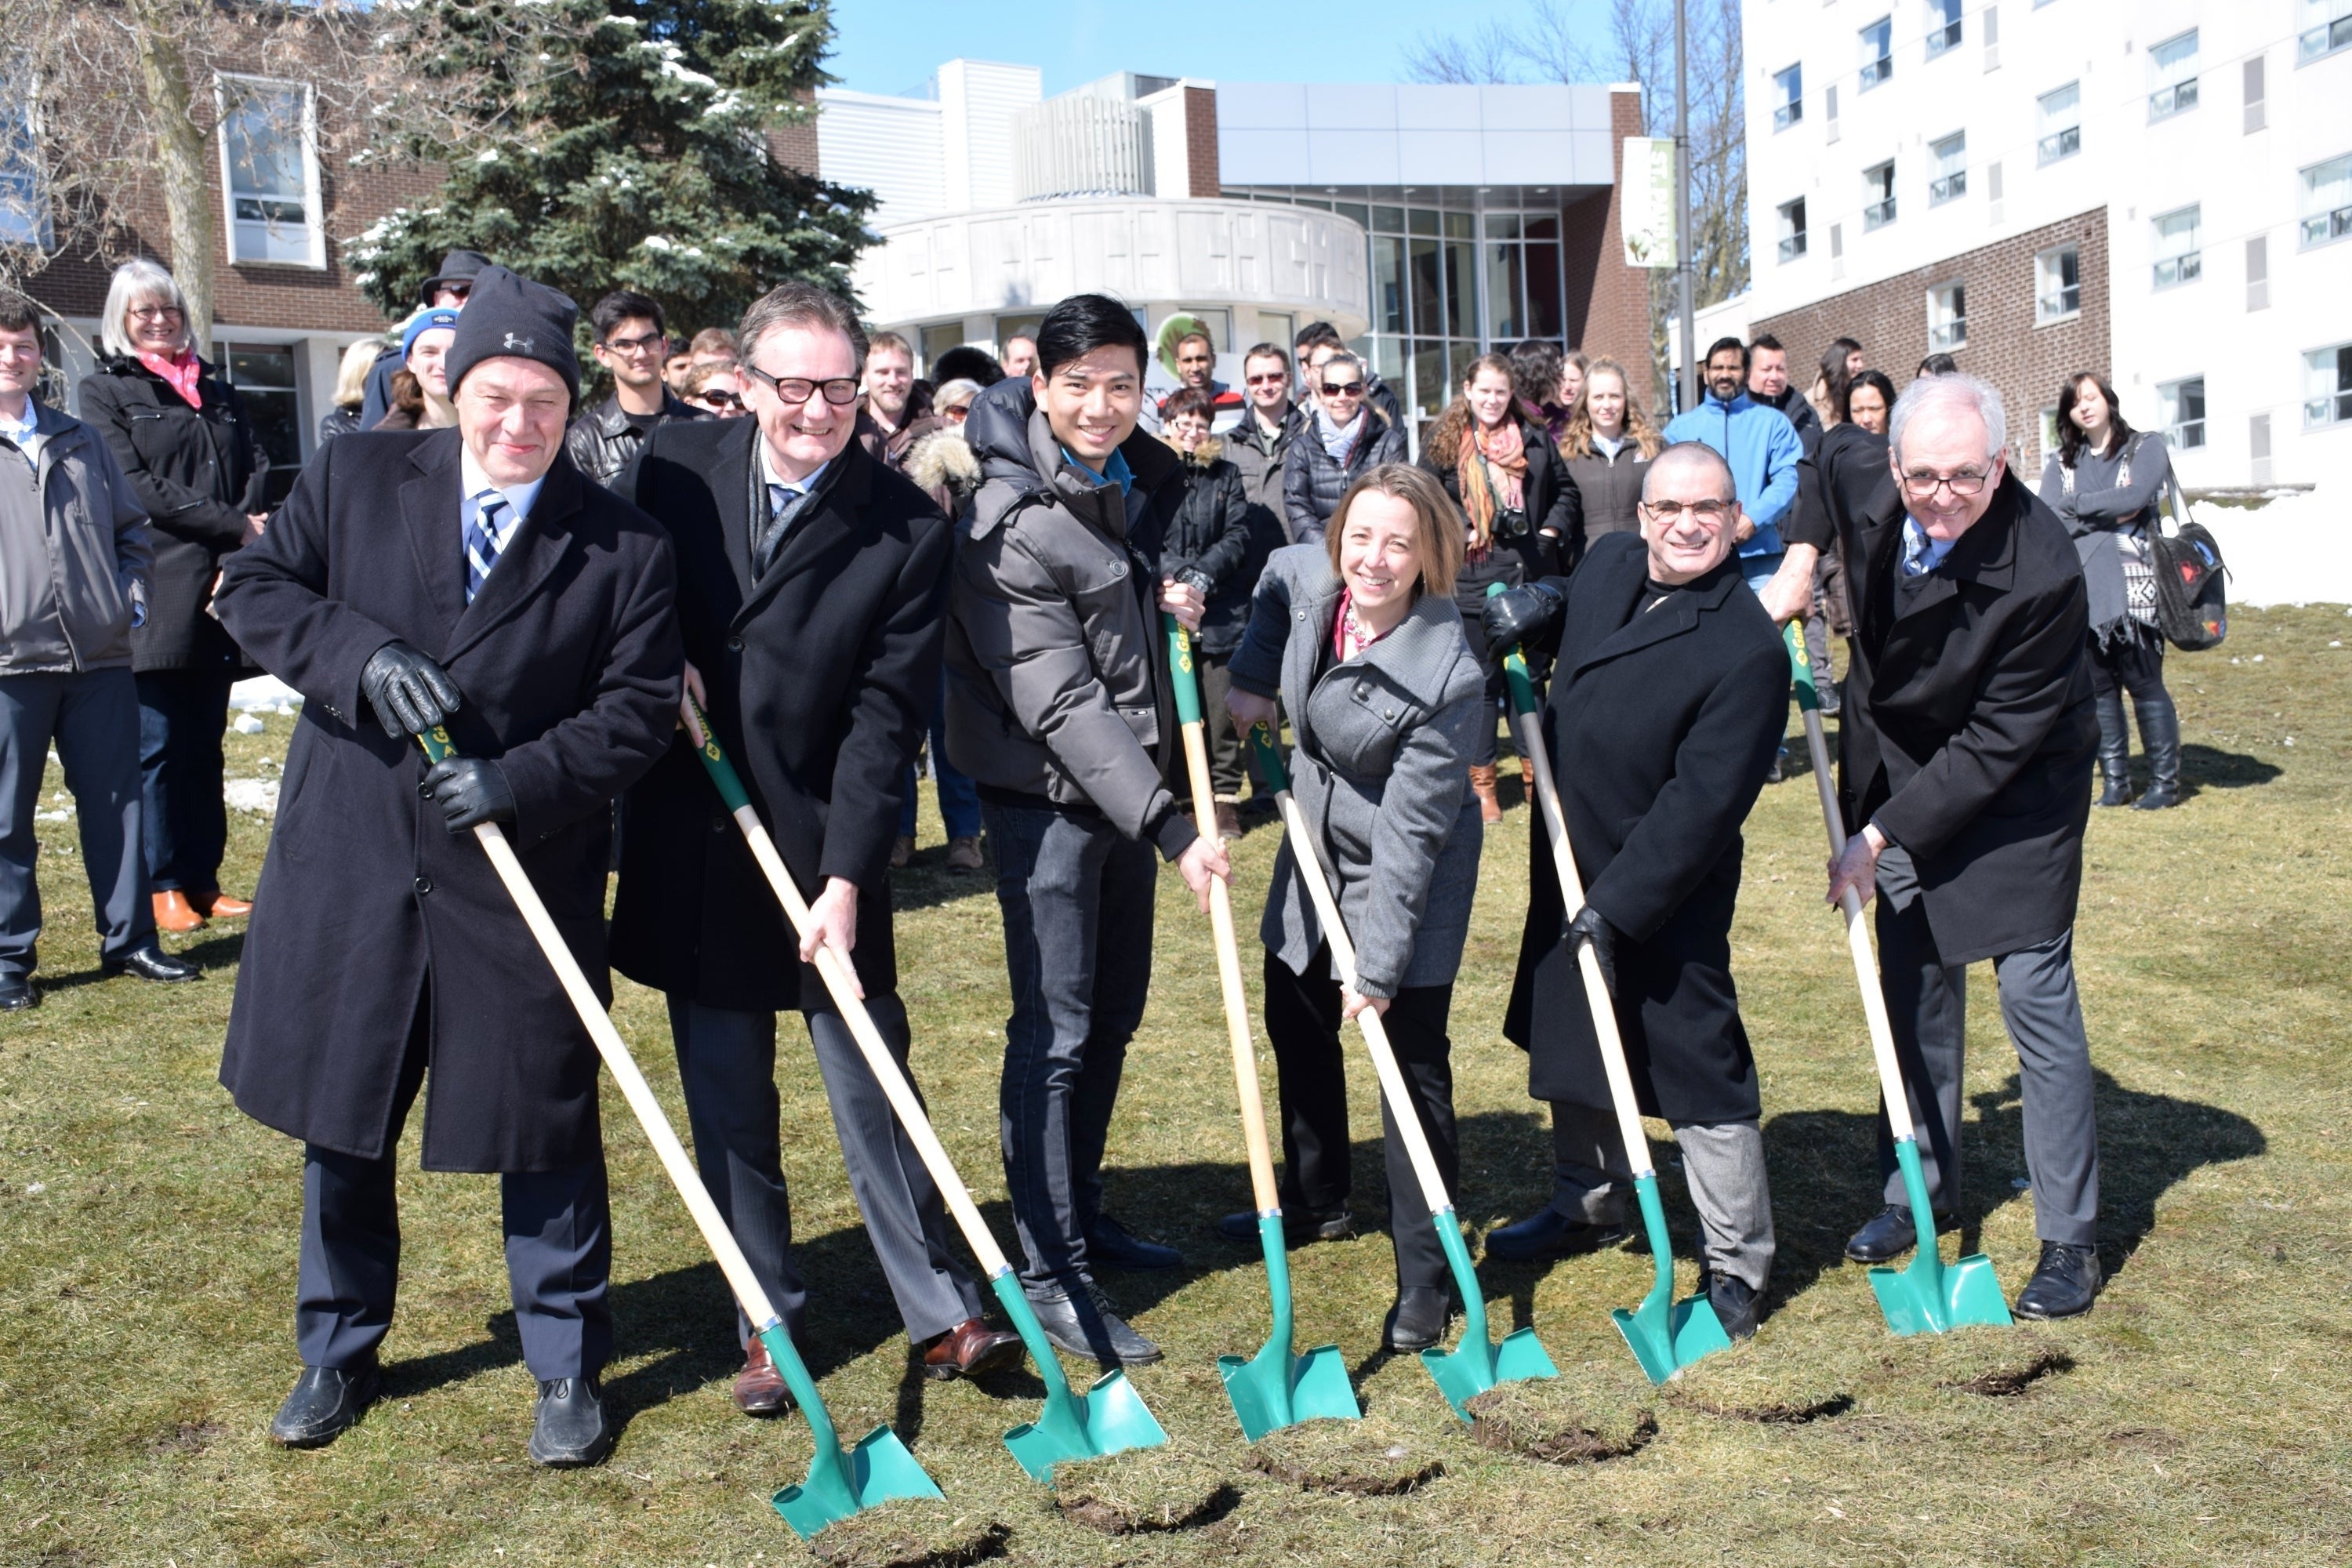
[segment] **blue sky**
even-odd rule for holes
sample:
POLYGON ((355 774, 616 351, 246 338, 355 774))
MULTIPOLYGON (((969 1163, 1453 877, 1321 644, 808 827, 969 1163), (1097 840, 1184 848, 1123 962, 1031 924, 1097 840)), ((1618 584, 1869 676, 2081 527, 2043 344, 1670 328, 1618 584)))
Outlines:
POLYGON ((1215 0, 1201 5, 1148 5, 1130 0, 835 0, 836 50, 826 65, 845 88, 893 95, 921 86, 940 61, 960 57, 1040 66, 1048 95, 1118 70, 1238 80, 1385 82, 1404 79, 1403 57, 1408 44, 1439 23, 1465 29, 1525 15, 1524 0, 1215 0))

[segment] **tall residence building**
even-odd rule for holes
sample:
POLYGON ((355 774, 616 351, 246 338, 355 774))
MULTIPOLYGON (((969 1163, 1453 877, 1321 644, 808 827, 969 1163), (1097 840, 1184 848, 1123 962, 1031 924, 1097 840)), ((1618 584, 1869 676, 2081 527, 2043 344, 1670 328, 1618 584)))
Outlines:
POLYGON ((948 60, 916 96, 820 90, 816 158, 824 177, 876 190, 880 243, 863 256, 855 281, 871 319, 916 342, 924 363, 961 342, 997 349, 1066 293, 1097 289, 1125 299, 1150 327, 1181 309, 1207 321, 1228 380, 1239 353, 1260 340, 1287 344, 1297 325, 1327 318, 1364 352, 1422 422, 1441 413, 1472 357, 1533 337, 1640 364, 1648 359, 1646 274, 1622 264, 1615 190, 1622 138, 1642 133, 1639 89, 1632 87, 1241 84, 1121 73, 1046 98, 1035 66, 948 60))
POLYGON ((1834 336, 1852 335, 1900 384, 1927 353, 1945 351, 2002 390, 2031 479, 2047 453, 2062 376, 2084 369, 2108 374, 2131 424, 2168 432, 2182 481, 2194 489, 2299 485, 2352 476, 2352 0, 1748 0, 1744 12, 1752 289, 1707 315, 1719 331, 1770 332, 1786 344, 1801 384, 1834 336))

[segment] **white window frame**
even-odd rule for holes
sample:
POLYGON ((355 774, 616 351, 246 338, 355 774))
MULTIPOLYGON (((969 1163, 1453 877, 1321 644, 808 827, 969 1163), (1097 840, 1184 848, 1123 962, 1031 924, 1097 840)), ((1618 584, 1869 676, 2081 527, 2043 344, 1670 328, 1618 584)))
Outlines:
POLYGON ((2158 289, 2167 289, 2196 281, 2201 275, 2201 204, 2196 203, 2153 216, 2150 222, 2151 252, 2154 258, 2151 268, 2152 286, 2158 289), (2168 237, 2166 226, 2183 219, 2189 238, 2187 246, 2167 251, 2168 237))
POLYGON ((1931 179, 1928 188, 1928 206, 1937 206, 1963 196, 1967 188, 1965 130, 1929 142, 1930 171, 1943 171, 1931 179), (1947 168, 1948 157, 1957 154, 1957 163, 1947 168))
POLYGON ((2204 447, 2207 441, 2207 419, 2205 410, 2205 377, 2201 374, 2159 384, 2156 389, 2165 420, 2165 432, 2168 444, 2177 450, 2193 450, 2204 447), (2194 387, 2198 412, 2193 419, 2181 418, 2183 396, 2194 387))
POLYGON ((223 71, 215 75, 215 92, 216 125, 215 136, 219 162, 226 256, 231 264, 294 267, 323 271, 327 265, 316 116, 318 97, 310 83, 223 71), (239 239, 240 222, 229 142, 229 117, 235 100, 255 90, 268 92, 293 92, 299 95, 305 255, 301 258, 245 254, 239 239), (244 90, 233 96, 232 86, 244 90))
POLYGON ((1777 251, 1779 261, 1783 264, 1801 258, 1807 254, 1809 244, 1806 224, 1806 198, 1800 197, 1775 208, 1780 230, 1777 251))
POLYGON ((1772 74, 1777 100, 1773 113, 1773 128, 1776 133, 1801 121, 1803 117, 1801 62, 1798 62, 1772 74))
POLYGON ((2352 388, 2347 388, 2346 359, 2352 356, 2352 343, 2337 343, 2305 352, 2302 356, 2305 368, 2304 428, 2312 431, 2352 424, 2352 388), (2332 374, 2335 384, 2320 389, 2315 396, 2313 390, 2332 374), (2336 362, 2332 371, 2325 363, 2331 358, 2336 362))
POLYGON ((2299 170, 2298 249, 2305 250, 2337 242, 2352 235, 2352 153, 2316 163, 2299 170), (2342 198, 2330 205, 2315 206, 2314 200, 2322 190, 2341 184, 2345 188, 2342 198))
POLYGON ((1862 171, 1866 191, 1874 199, 1865 202, 1863 211, 1865 232, 1874 231, 1891 225, 1898 215, 1895 192, 1895 161, 1890 157, 1862 171))
POLYGON ((2315 18, 2317 25, 2302 26, 2298 31, 2296 59, 2297 67, 2352 47, 2352 0, 2303 0, 2302 9, 2306 18, 2315 18))
POLYGON ((2147 54, 2155 84, 2149 95, 2147 118, 2150 122, 2170 118, 2196 108, 2200 99, 2197 62, 2200 47, 2199 28, 2193 27, 2150 47, 2147 54), (2185 42, 2188 47, 2171 63, 2159 62, 2163 52, 2185 42))
POLYGON ((1931 353, 1950 353, 1967 347, 1965 279, 1952 279, 1929 289, 1926 295, 1928 348, 1931 353))
POLYGON ((1923 0, 1926 17, 1925 56, 1929 60, 1935 59, 1958 47, 1964 37, 1963 0, 1923 0))
POLYGON ((2035 326, 2048 325, 2076 319, 2081 315, 2082 274, 2079 244, 2070 243, 2045 248, 2034 256, 2034 277, 2035 326), (2075 279, 2073 286, 2074 299, 2070 304, 2065 299, 2066 288, 2063 281, 2062 258, 2070 255, 2075 258, 2075 279))
POLYGON ((2082 114, 2081 84, 2076 79, 2036 97, 2037 141, 2037 166, 2046 166, 2079 153, 2082 114), (2053 100, 2063 98, 2068 100, 2053 108, 2053 100))
POLYGON ((1876 44, 1876 55, 1864 54, 1858 73, 1859 91, 1865 92, 1891 79, 1894 69, 1892 17, 1889 14, 1856 30, 1858 44, 1868 49, 1873 33, 1884 33, 1883 38, 1876 44))

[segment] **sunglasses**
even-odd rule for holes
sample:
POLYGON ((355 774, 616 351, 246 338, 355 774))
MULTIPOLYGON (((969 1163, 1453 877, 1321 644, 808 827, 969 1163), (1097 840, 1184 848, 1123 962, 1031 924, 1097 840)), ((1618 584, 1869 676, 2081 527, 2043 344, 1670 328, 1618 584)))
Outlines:
POLYGON ((1333 397, 1346 396, 1352 397, 1362 396, 1365 383, 1360 380, 1342 383, 1324 382, 1319 385, 1323 395, 1333 397))
POLYGON ((1246 383, 1251 385, 1266 384, 1286 384, 1290 378, 1286 372, 1275 372, 1247 376, 1246 383))
POLYGON ((743 407, 742 400, 735 394, 722 391, 706 391, 697 395, 693 400, 707 407, 716 410, 743 407))

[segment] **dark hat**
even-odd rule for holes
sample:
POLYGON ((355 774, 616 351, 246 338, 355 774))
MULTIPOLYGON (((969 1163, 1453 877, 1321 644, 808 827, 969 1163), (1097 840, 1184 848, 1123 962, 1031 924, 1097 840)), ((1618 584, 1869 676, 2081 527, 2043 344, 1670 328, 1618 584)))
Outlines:
POLYGON ((541 363, 560 374, 576 400, 579 389, 579 368, 572 340, 579 311, 574 301, 557 290, 526 279, 505 268, 490 264, 476 275, 465 310, 459 315, 455 339, 444 358, 453 398, 465 376, 479 363, 495 357, 520 357, 541 363))
POLYGON ((481 272, 494 265, 487 256, 474 250, 457 249, 446 253, 439 270, 420 285, 418 304, 430 304, 436 289, 445 284, 458 283, 472 287, 481 272))

